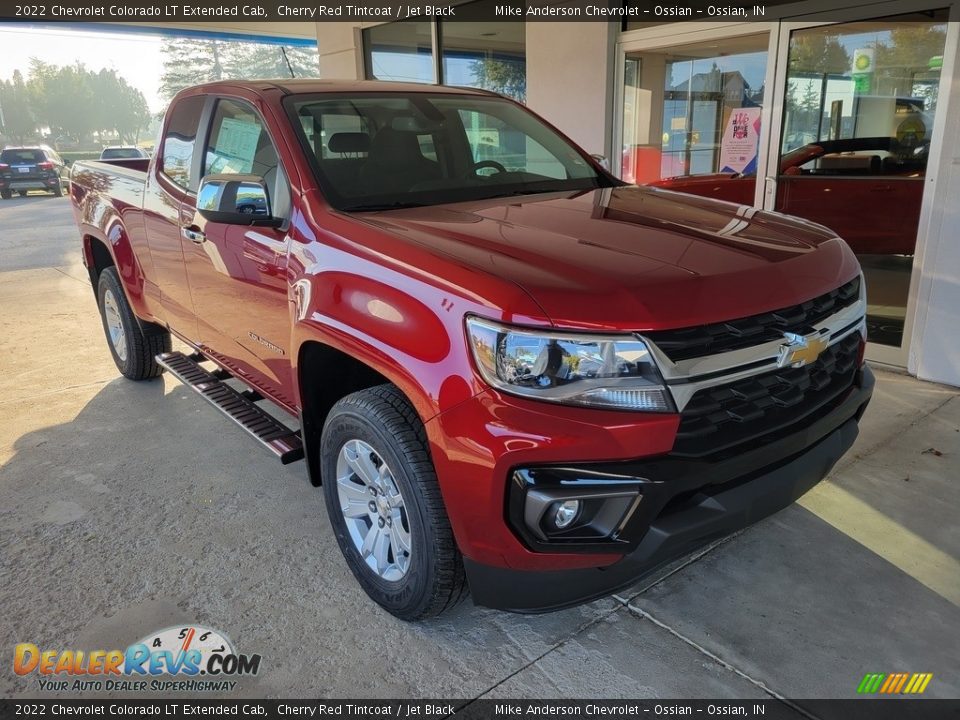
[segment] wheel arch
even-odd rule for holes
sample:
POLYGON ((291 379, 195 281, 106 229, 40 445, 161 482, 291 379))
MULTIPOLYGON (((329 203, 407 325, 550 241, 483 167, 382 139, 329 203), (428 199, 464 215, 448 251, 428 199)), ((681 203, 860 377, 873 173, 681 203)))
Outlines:
POLYGON ((111 266, 116 266, 116 262, 105 241, 100 238, 87 233, 83 238, 83 250, 85 262, 94 292, 96 294, 99 277, 103 270, 111 266))
POLYGON ((353 392, 387 383, 395 385, 415 410, 421 422, 425 421, 423 399, 417 397, 417 389, 413 387, 409 378, 405 378, 385 367, 376 367, 361 357, 361 353, 339 348, 323 340, 312 339, 304 341, 298 348, 296 378, 299 395, 301 431, 310 481, 315 486, 322 485, 318 451, 324 423, 330 411, 339 400, 353 392))

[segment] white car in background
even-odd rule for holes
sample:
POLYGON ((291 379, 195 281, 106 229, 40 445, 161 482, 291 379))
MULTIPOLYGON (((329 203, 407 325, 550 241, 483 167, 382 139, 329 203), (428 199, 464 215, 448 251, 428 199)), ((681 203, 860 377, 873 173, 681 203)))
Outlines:
POLYGON ((107 146, 102 149, 99 160, 132 159, 148 159, 150 155, 144 150, 135 146, 107 146))

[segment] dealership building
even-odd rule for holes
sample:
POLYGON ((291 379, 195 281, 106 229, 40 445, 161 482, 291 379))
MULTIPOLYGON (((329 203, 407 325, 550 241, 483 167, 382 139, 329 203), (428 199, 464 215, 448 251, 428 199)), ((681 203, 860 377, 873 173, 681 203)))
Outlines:
POLYGON ((768 4, 763 19, 709 22, 409 22, 375 26, 329 23, 317 25, 322 77, 400 79, 463 84, 463 58, 496 58, 500 67, 521 63, 525 71, 525 102, 591 152, 608 158, 611 170, 627 180, 643 182, 674 176, 711 174, 708 187, 676 186, 802 216, 826 224, 846 236, 861 258, 867 280, 872 360, 900 367, 925 379, 960 385, 960 204, 960 59, 957 55, 960 3, 857 3, 842 11, 832 2, 821 15, 811 11, 813 3, 768 4), (752 151, 736 143, 728 130, 739 116, 757 130, 752 151), (808 157, 801 148, 825 140, 835 141, 818 157, 808 157), (872 138, 878 142, 842 142, 872 138))
POLYGON ((514 17, 492 19, 496 1, 458 3, 457 18, 399 22, 223 22, 164 26, 169 32, 182 29, 318 43, 321 78, 372 79, 482 86, 516 97, 594 154, 603 156, 614 174, 634 183, 656 182, 664 186, 796 215, 831 227, 851 244, 863 266, 868 296, 869 360, 905 369, 920 378, 960 386, 960 56, 960 1, 918 0, 883 2, 767 2, 760 16, 719 20, 681 20, 648 12, 623 21, 527 21, 514 17))

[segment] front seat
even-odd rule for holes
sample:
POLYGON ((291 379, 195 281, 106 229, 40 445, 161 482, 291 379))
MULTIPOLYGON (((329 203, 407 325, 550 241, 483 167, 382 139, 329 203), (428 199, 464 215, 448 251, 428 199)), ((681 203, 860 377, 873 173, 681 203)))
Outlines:
POLYGON ((409 191, 420 183, 441 179, 442 174, 438 163, 423 157, 416 133, 397 130, 389 126, 382 129, 374 136, 370 146, 367 161, 361 170, 359 178, 363 191, 367 194, 374 195, 389 194, 409 191))

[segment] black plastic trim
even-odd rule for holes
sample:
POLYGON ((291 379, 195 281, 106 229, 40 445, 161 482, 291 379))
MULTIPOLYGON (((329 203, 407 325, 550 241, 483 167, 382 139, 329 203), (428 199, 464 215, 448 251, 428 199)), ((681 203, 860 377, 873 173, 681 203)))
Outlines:
MULTIPOLYGON (((834 412, 790 436, 747 453, 714 463, 666 458, 628 463, 589 464, 590 473, 602 474, 607 467, 615 478, 631 475, 658 483, 657 508, 652 502, 643 513, 635 513, 622 534, 632 539, 631 549, 620 561, 604 567, 549 571, 528 571, 486 565, 463 559, 475 604, 523 613, 546 612, 590 601, 630 586, 671 561, 715 540, 745 527, 789 505, 822 480, 838 460, 850 449, 858 434, 858 422, 871 398, 875 379, 867 367, 860 370, 858 385, 834 412)), ((554 545, 549 548, 554 553, 569 550, 554 545)), ((578 468, 557 468, 564 472, 574 472, 578 468)), ((606 545, 608 552, 623 549, 606 545)), ((595 543, 590 549, 595 552, 601 551, 595 543)))

